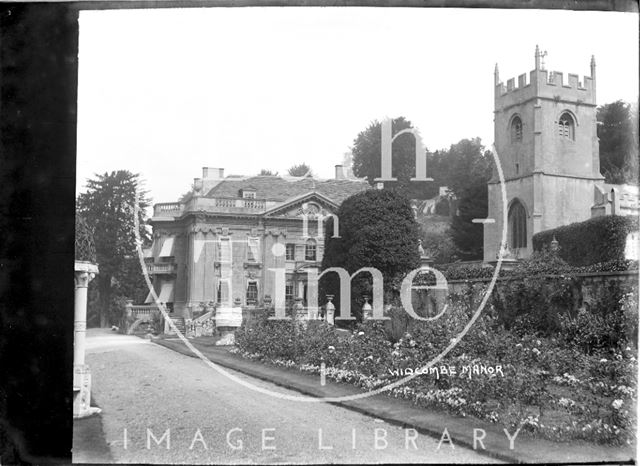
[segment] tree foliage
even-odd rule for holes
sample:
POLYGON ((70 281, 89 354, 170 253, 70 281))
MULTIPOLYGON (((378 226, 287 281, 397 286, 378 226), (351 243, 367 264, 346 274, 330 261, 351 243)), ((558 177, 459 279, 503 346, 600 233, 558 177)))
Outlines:
MULTIPOLYGON (((84 218, 93 231, 97 260, 100 272, 94 281, 97 294, 94 306, 90 306, 89 313, 98 314, 101 327, 118 321, 119 317, 116 303, 121 302, 124 297, 136 300, 144 293, 145 286, 136 250, 135 228, 133 210, 136 198, 136 192, 141 186, 140 176, 124 170, 98 175, 88 181, 86 191, 78 196, 76 207, 77 213, 84 218)), ((146 209, 150 204, 146 191, 140 189, 138 217, 140 236, 144 243, 150 242, 150 236, 145 227, 146 209)))
POLYGON ((433 259, 436 264, 453 262, 458 258, 457 255, 458 251, 449 233, 447 232, 423 232, 421 236, 423 248, 427 256, 433 259))
MULTIPOLYGON (((367 190, 347 198, 342 204, 338 212, 340 238, 333 238, 333 218, 329 219, 325 232, 325 246, 322 266, 323 270, 332 267, 342 267, 351 274, 363 267, 374 267, 380 271, 384 278, 384 286, 387 296, 392 297, 397 291, 397 283, 405 274, 419 266, 418 242, 419 236, 419 229, 414 217, 409 200, 398 193, 390 190, 367 190)), ((351 304, 352 314, 357 315, 363 304, 362 293, 372 297, 370 276, 363 273, 354 278, 352 286, 352 297, 351 304)), ((320 287, 322 299, 327 294, 336 295, 334 302, 338 310, 340 304, 339 283, 336 274, 331 273, 321 279, 320 287)))
MULTIPOLYGON (((392 176, 397 178, 397 182, 385 182, 385 188, 396 190, 411 199, 427 199, 437 194, 437 186, 432 182, 412 182, 411 178, 415 177, 415 137, 408 132, 397 137, 392 144, 392 176)), ((352 169, 355 177, 366 178, 369 184, 375 185, 374 179, 381 177, 381 122, 375 120, 364 130, 359 133, 353 142, 352 151, 352 169)), ((412 122, 401 116, 392 120, 392 137, 404 129, 412 128, 412 122)), ((429 165, 427 161, 427 176, 432 177, 429 165)))
POLYGON ((258 175, 259 176, 277 176, 279 172, 275 172, 271 170, 262 168, 264 169, 261 169, 258 175))
POLYGON ((471 222, 475 218, 486 218, 488 211, 488 193, 487 184, 490 179, 494 165, 493 159, 489 152, 485 151, 479 138, 464 139, 453 145, 446 151, 440 151, 433 155, 433 175, 436 180, 449 188, 456 198, 456 209, 448 232, 456 247, 457 251, 455 255, 464 260, 482 259, 483 250, 483 224, 471 222))
POLYGON ((287 172, 289 176, 295 176, 299 177, 307 175, 310 177, 314 176, 311 171, 311 167, 307 164, 303 162, 304 163, 294 165, 289 168, 287 172))
POLYGON ((619 100, 599 107, 597 111, 599 147, 600 167, 606 182, 615 184, 630 183, 637 183, 638 177, 638 151, 637 128, 638 124, 637 109, 632 109, 631 105, 619 100))
POLYGON ((191 185, 188 191, 182 194, 179 198, 178 202, 185 203, 189 201, 194 195, 196 191, 196 185, 194 180, 191 185))

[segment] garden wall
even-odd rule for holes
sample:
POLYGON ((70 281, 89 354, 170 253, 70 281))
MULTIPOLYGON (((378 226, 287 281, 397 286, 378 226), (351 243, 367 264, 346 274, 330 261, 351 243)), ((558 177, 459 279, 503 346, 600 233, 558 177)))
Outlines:
MULTIPOLYGON (((572 308, 567 311, 574 312, 583 307, 588 309, 593 306, 595 297, 599 295, 613 283, 629 285, 637 296, 639 281, 639 274, 637 270, 627 270, 625 271, 582 273, 575 273, 564 275, 544 275, 537 278, 543 278, 548 284, 552 285, 557 282, 570 280, 568 284, 572 289, 574 298, 572 308)), ((476 278, 460 280, 447 280, 448 290, 414 290, 412 299, 416 312, 420 315, 433 315, 442 309, 448 295, 460 295, 473 289, 471 298, 478 302, 482 299, 486 288, 491 283, 491 278, 476 278)), ((493 293, 501 293, 506 284, 525 283, 527 278, 499 277, 496 281, 493 293)))

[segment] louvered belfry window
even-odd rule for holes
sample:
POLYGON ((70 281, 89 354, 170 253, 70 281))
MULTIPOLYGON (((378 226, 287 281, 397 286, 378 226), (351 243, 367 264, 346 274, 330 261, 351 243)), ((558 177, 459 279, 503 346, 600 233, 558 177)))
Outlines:
POLYGON ((521 118, 517 116, 513 118, 511 125, 511 142, 513 143, 522 142, 522 123, 521 118))
POLYGON ((558 122, 558 133, 561 138, 565 138, 570 140, 574 140, 575 136, 574 131, 575 133, 575 126, 573 118, 570 114, 565 112, 563 113, 558 122))

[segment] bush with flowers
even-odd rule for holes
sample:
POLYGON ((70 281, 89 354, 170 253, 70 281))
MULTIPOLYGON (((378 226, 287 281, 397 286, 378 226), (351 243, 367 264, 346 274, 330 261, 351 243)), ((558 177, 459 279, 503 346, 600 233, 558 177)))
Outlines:
POLYGON ((270 321, 264 316, 236 331, 236 345, 241 355, 268 363, 316 374, 324 362, 326 378, 337 382, 353 384, 365 390, 380 388, 401 378, 400 370, 411 373, 427 364, 453 342, 458 344, 434 366, 456 367, 456 374, 434 373, 427 371, 388 391, 389 396, 406 399, 430 409, 443 409, 460 416, 473 416, 510 427, 522 426, 522 433, 560 441, 583 439, 597 443, 621 444, 634 442, 637 357, 635 337, 637 330, 637 296, 623 287, 614 293, 612 289, 602 289, 607 295, 597 296, 589 315, 581 314, 571 318, 558 314, 557 330, 541 332, 538 327, 521 324, 525 313, 517 315, 520 325, 506 325, 499 303, 489 301, 478 319, 463 337, 458 338, 477 308, 482 294, 478 288, 486 285, 475 284, 450 297, 448 310, 441 318, 427 322, 413 320, 394 325, 393 319, 404 319, 402 309, 392 309, 386 313, 393 321, 364 321, 345 337, 325 322, 270 321), (502 375, 462 373, 462 367, 501 366, 502 375), (588 325, 590 315, 596 325, 588 325))

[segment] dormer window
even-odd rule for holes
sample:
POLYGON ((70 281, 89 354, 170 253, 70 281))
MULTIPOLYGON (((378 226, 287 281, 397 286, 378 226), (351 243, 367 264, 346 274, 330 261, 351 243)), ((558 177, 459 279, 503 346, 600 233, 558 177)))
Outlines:
POLYGON ((565 138, 571 140, 571 141, 575 140, 575 124, 572 116, 568 112, 564 112, 561 116, 558 122, 558 134, 561 138, 565 138))
POLYGON ((511 143, 518 143, 522 141, 522 122, 520 117, 516 116, 512 119, 511 126, 511 143))
POLYGON ((256 197, 256 191, 254 190, 248 189, 244 189, 242 190, 241 191, 241 197, 245 199, 255 199, 256 197))

